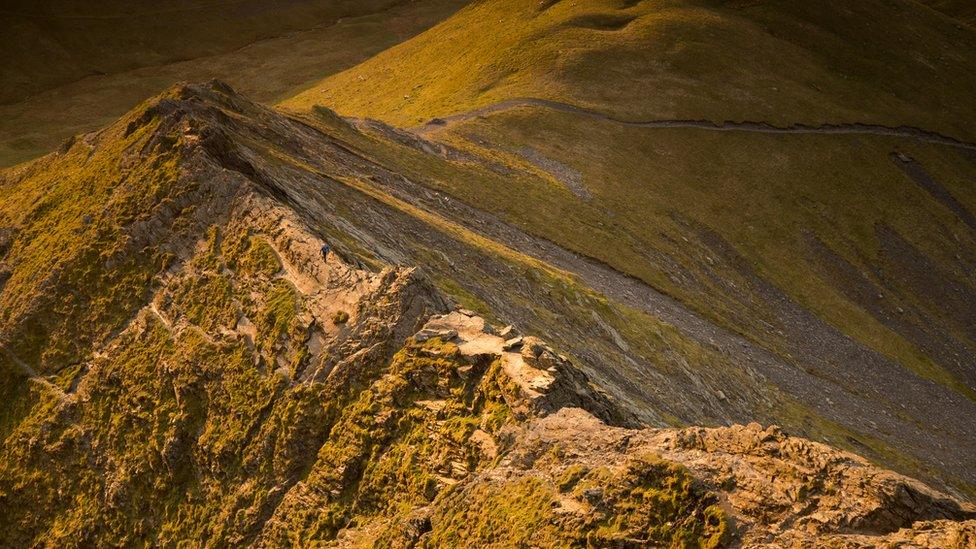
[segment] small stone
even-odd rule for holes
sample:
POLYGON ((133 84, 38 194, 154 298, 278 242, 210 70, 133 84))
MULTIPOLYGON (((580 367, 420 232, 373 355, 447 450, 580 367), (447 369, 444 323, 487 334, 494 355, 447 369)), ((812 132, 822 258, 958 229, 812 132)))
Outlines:
POLYGON ((469 309, 461 308, 457 310, 457 312, 468 317, 474 317, 478 315, 473 311, 469 309))
POLYGON ((506 340, 503 346, 503 351, 512 351, 517 348, 521 347, 523 343, 523 337, 519 336, 506 340))
POLYGON ((522 354, 525 359, 530 360, 538 359, 542 354, 548 350, 544 344, 538 338, 532 337, 523 338, 522 354))
POLYGON ((457 337, 457 331, 452 329, 445 329, 437 330, 424 328, 414 336, 415 342, 422 343, 434 338, 439 338, 443 341, 451 341, 457 337))
POLYGON ((498 335, 506 339, 511 339, 519 336, 520 335, 517 329, 512 325, 507 325, 503 329, 499 331, 498 335))
POLYGON ((591 504, 595 504, 601 501, 603 496, 603 489, 599 488, 590 488, 583 491, 582 495, 585 500, 591 504))
POLYGON ((451 461, 450 464, 451 470, 451 474, 456 478, 465 476, 468 472, 467 467, 462 463, 458 461, 451 461))

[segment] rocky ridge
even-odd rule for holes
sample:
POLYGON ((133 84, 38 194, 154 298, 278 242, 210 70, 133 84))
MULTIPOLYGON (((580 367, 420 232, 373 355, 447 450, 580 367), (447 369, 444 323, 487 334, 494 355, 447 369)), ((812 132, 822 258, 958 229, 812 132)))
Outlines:
MULTIPOLYGON (((628 393, 605 357, 623 345, 592 338, 586 364, 562 346, 527 334, 542 331, 495 326, 483 301, 479 313, 457 308, 432 279, 446 272, 504 297, 492 302, 505 317, 592 313, 606 306, 561 274, 434 212, 400 200, 404 189, 383 193, 398 177, 356 152, 351 124, 335 120, 334 136, 246 101, 221 83, 177 88, 103 131, 68 143, 61 152, 3 176, 0 191, 24 201, 0 212, 0 298, 5 306, 0 325, 3 412, 0 416, 0 544, 15 546, 165 545, 188 543, 269 547, 287 545, 394 546, 493 545, 701 546, 917 543, 972 544, 974 510, 966 504, 845 452, 756 425, 684 429, 648 427, 655 412, 629 396, 652 391, 682 402, 681 384, 653 387, 646 378, 628 393)), ((687 346, 664 359, 685 365, 708 355, 687 346)))

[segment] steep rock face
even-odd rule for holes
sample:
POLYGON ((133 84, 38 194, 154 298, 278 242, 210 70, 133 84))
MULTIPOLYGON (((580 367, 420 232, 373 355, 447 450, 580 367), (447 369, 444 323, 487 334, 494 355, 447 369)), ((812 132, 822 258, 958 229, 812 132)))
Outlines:
POLYGON ((892 546, 904 539, 907 547, 969 547, 976 539, 976 510, 907 478, 872 467, 856 456, 754 425, 712 429, 634 431, 610 428, 581 409, 563 409, 559 413, 531 422, 496 469, 484 473, 448 497, 433 512, 431 540, 484 536, 495 527, 508 535, 546 546, 554 539, 637 546, 694 543, 756 547, 804 547, 816 546, 857 547, 892 546), (531 485, 531 496, 510 515, 490 507, 499 504, 498 494, 515 494, 531 485), (531 515, 520 522, 500 527, 520 513, 531 515), (627 513, 621 513, 621 493, 635 498, 623 504, 627 513), (699 446, 703 438, 711 440, 706 451, 699 446), (791 447, 801 452, 779 451, 791 447), (836 476, 838 466, 845 470, 836 476))

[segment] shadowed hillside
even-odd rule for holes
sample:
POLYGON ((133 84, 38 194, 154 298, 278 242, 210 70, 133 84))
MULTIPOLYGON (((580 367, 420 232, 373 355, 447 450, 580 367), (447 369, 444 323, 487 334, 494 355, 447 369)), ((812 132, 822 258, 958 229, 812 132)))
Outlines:
POLYGON ((6 3, 0 13, 5 52, 19 52, 5 57, 0 75, 6 84, 0 95, 0 103, 12 103, 48 89, 92 75, 106 75, 197 58, 224 54, 257 41, 319 26, 329 26, 339 19, 381 12, 397 5, 397 0, 292 0, 285 2, 270 2, 259 0, 168 0, 141 5, 115 0, 81 4, 68 1, 35 2, 14 0, 6 3))
POLYGON ((921 3, 925 4, 945 14, 971 26, 976 24, 976 5, 965 0, 921 0, 921 3))
POLYGON ((436 23, 464 4, 463 0, 429 0, 406 2, 399 0, 351 1, 327 0, 216 2, 178 0, 137 7, 131 2, 15 2, 0 9, 0 50, 17 53, 0 59, 0 80, 5 84, 0 92, 0 166, 7 166, 52 151, 66 138, 107 124, 146 98, 182 80, 225 79, 260 100, 273 101, 286 97, 327 75, 346 69, 436 23))

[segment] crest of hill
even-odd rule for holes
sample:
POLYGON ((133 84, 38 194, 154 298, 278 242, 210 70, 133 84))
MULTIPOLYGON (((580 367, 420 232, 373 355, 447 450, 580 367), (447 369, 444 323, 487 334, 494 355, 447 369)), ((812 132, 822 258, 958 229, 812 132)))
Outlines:
POLYGON ((603 0, 590 2, 493 0, 470 5, 440 25, 283 103, 287 107, 301 110, 324 104, 346 115, 378 118, 394 124, 407 126, 521 96, 562 101, 632 120, 673 119, 760 121, 782 124, 853 121, 924 127, 962 138, 971 138, 976 117, 970 99, 976 92, 976 33, 927 8, 910 1, 819 2, 633 1, 603 0))

